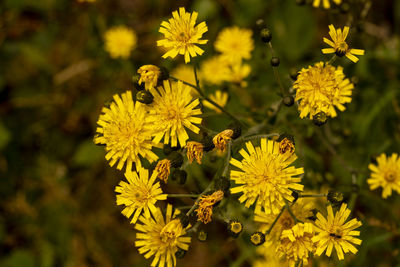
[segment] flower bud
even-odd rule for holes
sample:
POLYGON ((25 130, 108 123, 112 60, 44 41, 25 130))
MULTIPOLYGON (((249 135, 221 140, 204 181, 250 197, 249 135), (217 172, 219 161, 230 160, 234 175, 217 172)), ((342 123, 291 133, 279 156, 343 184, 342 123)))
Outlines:
POLYGON ((267 43, 269 43, 271 41, 272 37, 272 35, 269 29, 268 28, 264 28, 260 31, 260 35, 262 42, 267 43))
POLYGON ((242 231, 243 229, 243 226, 241 222, 235 219, 234 220, 230 220, 228 224, 228 233, 233 237, 237 238, 242 231))
POLYGON ((294 100, 293 96, 289 95, 288 95, 284 97, 283 100, 283 104, 288 107, 292 106, 294 104, 294 100))
POLYGON ((259 232, 256 232, 252 234, 250 238, 251 243, 256 246, 262 245, 265 241, 265 235, 263 233, 259 232))
POLYGON ((313 117, 313 123, 318 126, 321 126, 327 122, 327 117, 325 113, 324 112, 320 112, 316 114, 313 117))
POLYGON ((289 74, 292 80, 295 81, 296 81, 299 74, 300 73, 296 70, 298 69, 293 68, 291 69, 289 74))
POLYGON ((332 190, 329 190, 327 197, 327 199, 332 205, 337 206, 335 205, 340 205, 343 201, 343 194, 340 192, 332 190))
POLYGON ((272 57, 271 60, 271 65, 274 67, 278 67, 280 64, 280 59, 277 57, 272 57))
POLYGON ((139 85, 140 75, 135 74, 135 75, 132 76, 132 79, 134 87, 137 91, 140 91, 145 89, 145 85, 143 83, 139 85))
POLYGON ((197 235, 197 239, 201 242, 205 242, 207 239, 207 234, 204 230, 200 230, 197 235))
POLYGON ((154 98, 152 94, 148 91, 146 90, 142 90, 137 92, 136 97, 137 101, 138 101, 145 104, 150 104, 152 103, 154 98))

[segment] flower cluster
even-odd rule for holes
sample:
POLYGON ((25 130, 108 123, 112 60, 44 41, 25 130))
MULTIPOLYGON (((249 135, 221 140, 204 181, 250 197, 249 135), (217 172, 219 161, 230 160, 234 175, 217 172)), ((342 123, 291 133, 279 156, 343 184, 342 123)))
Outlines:
MULTIPOLYGON (((354 62, 358 61, 357 55, 363 55, 365 50, 349 48, 346 42, 349 26, 341 30, 329 25, 329 34, 333 40, 323 39, 331 48, 321 49, 324 54, 334 53, 333 58, 327 62, 321 61, 302 69, 293 77, 293 90, 285 90, 277 71, 280 62, 272 48, 272 35, 268 29, 261 29, 261 41, 268 46, 273 56, 271 64, 281 90, 281 99, 270 117, 257 124, 255 120, 246 120, 233 114, 225 108, 232 89, 245 94, 246 79, 252 69, 248 63, 255 48, 251 30, 234 26, 223 29, 217 36, 214 47, 218 54, 202 61, 198 73, 196 64, 188 66, 192 58, 205 53, 200 46, 208 42, 202 36, 209 30, 205 22, 197 23, 198 13, 189 13, 182 7, 172 13, 172 18, 162 22, 159 31, 164 37, 155 44, 167 49, 162 58, 184 56, 185 65, 180 65, 170 72, 165 68, 150 64, 141 66, 133 79, 136 96, 130 91, 114 95, 111 103, 104 106, 99 117, 94 143, 105 146, 107 161, 119 170, 125 169, 125 180, 119 182, 115 189, 117 205, 122 207, 121 213, 131 221, 137 231, 135 245, 146 259, 153 258, 151 266, 175 266, 178 258, 182 257, 189 248, 192 234, 197 234, 199 241, 205 241, 208 235, 202 230, 198 230, 200 224, 207 224, 214 220, 225 221, 227 231, 233 239, 248 230, 244 224, 235 218, 229 218, 233 212, 227 210, 225 198, 238 196, 238 201, 252 213, 256 231, 249 233, 249 243, 258 246, 257 251, 271 264, 306 265, 312 257, 324 254, 331 256, 334 248, 339 260, 344 260, 344 254, 357 252, 355 245, 361 245, 358 228, 363 224, 355 218, 347 221, 351 213, 341 194, 332 201, 332 194, 304 193, 303 181, 305 170, 297 161, 297 154, 303 155, 301 146, 297 150, 293 136, 286 134, 264 134, 272 120, 283 104, 289 107, 296 102, 301 118, 308 117, 319 125, 328 117, 338 117, 337 110, 345 111, 345 104, 350 103, 354 85, 345 75, 342 67, 333 64, 337 57, 345 56, 354 62), (171 182, 183 185, 188 178, 192 179, 186 168, 204 164, 209 174, 216 162, 222 162, 209 184, 202 193, 169 194, 171 182), (202 111, 204 106, 220 116, 225 115, 233 121, 227 126, 210 130, 207 117, 202 111), (162 201, 174 197, 190 198, 193 205, 174 208, 169 203, 163 206, 162 201), (328 197, 327 216, 322 216, 316 197, 328 197), (220 88, 224 82, 234 86, 220 88), (215 150, 213 157, 206 154, 215 150), (215 208, 218 203, 222 209, 215 208), (225 158, 220 160, 215 155, 225 158)), ((383 187, 382 197, 386 198, 394 191, 400 192, 400 160, 396 153, 389 158, 382 154, 377 159, 377 165, 370 163, 371 176, 367 181, 372 189, 383 187)), ((109 30, 105 35, 105 47, 112 58, 128 58, 137 41, 134 31, 122 26, 109 30)), ((324 9, 330 7, 329 0, 323 0, 324 9)), ((312 4, 317 8, 322 2, 315 0, 312 4)), ((334 0, 337 5, 341 0, 334 0)))

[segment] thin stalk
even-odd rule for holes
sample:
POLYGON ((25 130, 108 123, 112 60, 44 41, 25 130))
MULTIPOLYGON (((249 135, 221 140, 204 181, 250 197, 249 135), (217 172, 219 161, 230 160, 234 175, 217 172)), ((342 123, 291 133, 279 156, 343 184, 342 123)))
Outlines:
POLYGON ((300 222, 302 223, 302 221, 298 219, 297 218, 294 214, 289 205, 288 201, 285 199, 285 206, 292 218, 294 219, 296 225, 299 221, 300 222))
POLYGON ((298 199, 299 198, 312 197, 325 197, 328 195, 326 194, 302 194, 304 195, 299 195, 298 199))
POLYGON ((268 235, 272 230, 275 225, 284 211, 285 207, 282 207, 281 211, 280 212, 275 219, 269 228, 266 232, 265 235, 268 235))
POLYGON ((330 64, 334 63, 337 58, 338 57, 334 54, 331 59, 327 62, 327 65, 332 65, 330 64))
POLYGON ((200 195, 196 194, 167 194, 167 197, 170 198, 196 198, 200 195))

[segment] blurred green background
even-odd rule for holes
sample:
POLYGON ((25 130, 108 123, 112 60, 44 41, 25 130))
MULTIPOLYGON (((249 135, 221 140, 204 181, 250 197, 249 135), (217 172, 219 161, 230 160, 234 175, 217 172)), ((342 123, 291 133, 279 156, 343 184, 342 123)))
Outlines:
MULTIPOLYGON (((344 68, 344 73, 356 83, 352 103, 324 128, 325 134, 343 159, 356 171, 353 176, 357 184, 352 186, 352 176, 322 143, 315 131, 315 126, 308 120, 301 120, 295 107, 284 107, 266 129, 265 133, 286 131, 295 135, 299 159, 297 164, 305 167, 304 183, 307 189, 320 191, 324 188, 335 188, 345 193, 345 198, 354 208, 353 214, 363 221, 361 238, 363 242, 357 255, 348 257, 341 265, 356 266, 399 266, 400 258, 400 197, 396 193, 387 200, 381 200, 380 191, 369 191, 365 181, 369 174, 367 165, 375 154, 399 152, 400 128, 399 82, 400 78, 400 1, 357 0, 345 1, 350 7, 348 11, 337 8, 328 11, 313 8, 308 4, 299 7, 294 0, 199 0, 195 1, 155 0, 98 0, 93 3, 80 3, 74 0, 2 0, 0 6, 0 266, 8 267, 55 266, 145 266, 149 264, 134 246, 135 232, 115 203, 114 187, 124 175, 107 164, 103 147, 95 147, 92 141, 101 107, 116 93, 133 90, 131 77, 142 64, 164 65, 170 69, 183 62, 182 58, 175 60, 163 60, 155 42, 162 36, 157 32, 161 21, 170 17, 172 11, 183 5, 187 10, 200 12, 198 21, 206 21, 209 31, 204 35, 210 42, 205 46, 206 54, 194 60, 198 62, 215 54, 213 43, 219 31, 225 27, 235 25, 252 29, 256 47, 251 61, 252 70, 246 89, 228 88, 231 97, 226 108, 242 118, 252 117, 254 124, 265 118, 272 104, 279 100, 278 88, 269 65, 270 53, 259 39, 256 21, 262 18, 272 31, 274 48, 281 61, 279 70, 283 83, 288 87, 292 84, 288 72, 328 58, 320 53, 323 46, 322 37, 327 36, 329 23, 341 28, 350 20, 352 24, 349 38, 353 47, 365 49, 366 53, 356 65, 345 59, 338 61, 344 68), (138 34, 138 43, 129 60, 112 60, 104 50, 103 34, 110 27, 123 24, 131 27, 138 34)), ((230 239, 224 232, 224 225, 217 221, 206 226, 209 235, 208 242, 202 243, 194 238, 187 256, 178 262, 178 266, 250 266, 256 256, 245 232, 238 240, 230 239)), ((202 192, 205 183, 189 181, 209 178, 218 166, 212 159, 205 159, 204 168, 194 165, 189 170, 189 180, 187 188, 171 184, 167 192, 202 192)), ((205 118, 207 127, 219 132, 228 121, 222 117, 205 118)), ((250 216, 238 205, 232 204, 236 209, 237 216, 250 216)), ((330 260, 334 266, 338 263, 334 258, 330 260)), ((236 204, 236 196, 229 199, 236 204)))

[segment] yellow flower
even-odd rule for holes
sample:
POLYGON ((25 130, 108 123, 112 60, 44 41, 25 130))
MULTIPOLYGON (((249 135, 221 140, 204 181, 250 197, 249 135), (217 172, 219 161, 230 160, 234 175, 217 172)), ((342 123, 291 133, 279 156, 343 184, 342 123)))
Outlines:
POLYGON ((110 54, 111 58, 121 58, 126 59, 130 56, 131 50, 133 50, 136 45, 137 41, 137 37, 134 31, 124 26, 117 26, 107 30, 104 36, 105 40, 105 50, 110 54))
MULTIPOLYGON (((329 9, 331 7, 330 5, 330 1, 328 0, 322 0, 323 4, 323 6, 325 9, 329 9)), ((314 0, 313 2, 313 6, 317 8, 318 7, 320 6, 321 0, 314 0)), ((342 0, 333 0, 337 6, 338 5, 341 4, 342 0)))
POLYGON ((329 25, 329 35, 331 36, 332 40, 332 41, 324 37, 322 40, 333 48, 326 48, 321 50, 325 54, 335 53, 336 55, 340 57, 345 56, 355 63, 359 60, 355 55, 364 55, 365 50, 359 49, 350 49, 348 45, 345 41, 347 37, 349 31, 349 27, 345 26, 343 29, 343 33, 339 27, 339 29, 335 29, 334 25, 329 25))
POLYGON ((216 85, 221 85, 224 81, 228 81, 229 80, 231 71, 229 67, 229 63, 224 57, 220 56, 214 56, 202 62, 201 66, 200 71, 201 76, 205 82, 216 85))
POLYGON ((372 172, 370 178, 366 181, 369 185, 371 190, 374 190, 379 187, 383 187, 382 197, 386 198, 392 194, 392 190, 397 191, 395 192, 400 193, 400 159, 397 153, 393 153, 389 158, 385 154, 381 154, 377 159, 378 165, 373 164, 369 164, 369 168, 372 172))
POLYGON ((164 160, 160 160, 157 164, 155 170, 158 174, 158 178, 165 182, 163 183, 167 183, 170 173, 171 163, 169 159, 162 159, 164 160))
POLYGON ((309 114, 311 120, 318 112, 324 112, 327 116, 336 117, 337 113, 335 107, 341 111, 345 111, 345 106, 342 104, 351 102, 351 96, 354 85, 345 76, 341 67, 336 67, 329 65, 325 65, 322 61, 313 66, 309 66, 307 69, 303 68, 300 72, 296 81, 293 86, 296 91, 296 101, 301 100, 298 107, 300 114, 300 118, 304 118, 309 114))
POLYGON ((192 163, 194 159, 195 160, 196 160, 198 164, 201 164, 201 162, 203 155, 203 148, 204 148, 203 144, 198 142, 192 141, 188 142, 187 142, 186 146, 187 152, 187 157, 190 163, 192 163))
POLYGON ((127 91, 120 96, 116 94, 113 96, 114 100, 109 107, 103 107, 102 112, 97 123, 99 126, 96 130, 97 134, 94 139, 95 144, 104 144, 107 152, 106 159, 110 161, 110 166, 112 166, 118 161, 117 169, 121 170, 126 162, 126 169, 131 171, 133 162, 137 168, 141 168, 140 156, 147 159, 152 162, 158 158, 156 154, 151 151, 153 144, 151 140, 152 136, 152 124, 146 118, 148 115, 145 109, 145 106, 140 103, 134 103, 132 97, 132 91, 127 91))
POLYGON ((247 86, 247 82, 243 80, 248 77, 251 71, 251 68, 249 64, 244 64, 240 61, 238 61, 230 65, 230 70, 228 80, 230 82, 236 83, 242 87, 246 87, 247 86))
MULTIPOLYGON (((228 94, 227 92, 223 92, 219 90, 218 90, 214 93, 216 94, 209 95, 209 98, 216 103, 222 107, 226 107, 225 106, 228 100, 228 94)), ((218 108, 209 102, 205 100, 204 102, 203 100, 203 105, 208 108, 216 111, 216 113, 222 113, 222 111, 218 108)))
POLYGON ((223 29, 218 35, 217 39, 215 43, 215 48, 217 51, 222 53, 225 58, 232 62, 239 61, 243 59, 251 59, 251 53, 254 48, 254 43, 252 37, 252 31, 248 29, 242 28, 235 26, 227 28, 223 29))
POLYGON ((304 173, 303 168, 297 168, 289 165, 297 159, 296 154, 279 154, 279 143, 274 141, 263 138, 261 141, 261 147, 254 147, 250 141, 246 143, 247 152, 244 148, 238 152, 244 157, 241 162, 233 158, 231 159, 230 163, 242 171, 231 170, 231 178, 238 186, 231 188, 231 193, 243 193, 239 200, 241 202, 245 202, 245 206, 249 207, 256 202, 255 213, 259 212, 263 209, 268 214, 278 214, 280 210, 285 204, 285 200, 289 201, 293 201, 292 190, 303 191, 303 185, 299 184, 301 178, 296 176, 304 173))
POLYGON ((134 228, 141 232, 136 234, 136 238, 135 245, 138 249, 139 253, 144 255, 146 259, 155 256, 150 266, 157 266, 162 267, 166 265, 169 267, 176 266, 176 258, 175 253, 180 249, 187 251, 192 238, 186 236, 186 229, 184 229, 179 219, 173 219, 179 214, 179 210, 175 210, 173 214, 172 206, 168 204, 166 212, 165 221, 161 209, 157 208, 155 211, 151 211, 152 216, 147 217, 142 215, 138 220, 142 223, 137 223, 134 228))
POLYGON ((210 195, 202 195, 199 200, 198 207, 195 211, 197 214, 198 221, 200 221, 206 224, 210 222, 211 222, 211 218, 213 213, 213 205, 222 200, 224 196, 224 193, 220 190, 217 191, 210 195))
POLYGON ((153 122, 155 132, 153 141, 158 144, 164 136, 164 144, 171 144, 172 147, 176 147, 179 143, 182 147, 186 145, 186 142, 189 138, 185 128, 187 128, 196 133, 199 133, 199 128, 193 124, 201 124, 202 119, 194 116, 202 114, 200 108, 198 108, 199 103, 200 103, 198 99, 193 100, 190 94, 190 88, 180 81, 171 85, 169 81, 165 80, 162 86, 158 87, 158 90, 151 88, 150 91, 154 97, 153 103, 148 106, 151 115, 149 119, 153 122))
POLYGON ((309 254, 315 252, 315 246, 312 241, 312 237, 314 236, 313 225, 310 223, 298 223, 290 229, 282 232, 280 244, 277 248, 277 252, 280 257, 285 256, 288 261, 290 266, 293 267, 295 266, 296 262, 300 261, 301 265, 308 265, 308 260, 309 254))
POLYGON ((144 81, 145 85, 145 89, 148 90, 151 88, 155 87, 157 84, 158 79, 161 74, 161 70, 156 66, 152 65, 142 65, 138 70, 139 75, 140 73, 140 78, 138 84, 141 85, 144 81))
POLYGON ((116 199, 117 205, 124 205, 125 207, 122 211, 123 215, 129 218, 134 214, 131 223, 135 224, 140 214, 144 212, 147 218, 150 216, 150 210, 155 211, 155 203, 159 200, 165 200, 168 196, 162 192, 159 182, 154 183, 158 174, 157 172, 153 172, 150 178, 148 170, 141 168, 137 172, 127 171, 125 175, 128 182, 122 181, 119 184, 115 189, 117 194, 116 199))
POLYGON ((344 259, 344 253, 350 252, 354 254, 358 251, 352 244, 360 245, 362 241, 354 236, 360 236, 360 232, 353 230, 363 225, 355 218, 345 223, 351 212, 347 207, 347 204, 343 203, 341 206, 339 211, 337 211, 334 216, 332 206, 327 206, 328 215, 326 219, 319 212, 317 215, 317 219, 315 222, 315 230, 318 234, 311 239, 316 245, 317 249, 315 254, 319 256, 326 250, 326 254, 329 258, 334 247, 340 261, 344 259))
POLYGON ((227 129, 219 133, 213 137, 213 142, 217 150, 224 152, 226 148, 227 143, 231 140, 234 133, 235 132, 231 129, 227 129))
MULTIPOLYGON (((271 233, 268 234, 267 237, 274 242, 279 242, 281 235, 284 230, 289 230, 296 224, 293 218, 290 214, 286 208, 284 210, 272 229, 271 233)), ((294 204, 290 206, 291 210, 298 220, 305 222, 311 222, 310 218, 313 216, 313 209, 315 205, 310 199, 303 198, 299 198, 294 204)), ((254 221, 260 223, 259 231, 266 232, 270 227, 275 220, 277 215, 273 214, 267 214, 264 212, 257 212, 254 217, 254 221)))
POLYGON ((165 39, 157 41, 157 46, 163 46, 170 49, 168 52, 163 55, 163 59, 168 57, 175 58, 179 54, 184 55, 185 63, 190 62, 190 57, 194 57, 198 55, 202 55, 204 51, 194 44, 203 44, 207 43, 207 40, 201 40, 202 36, 208 29, 205 22, 202 22, 196 26, 195 26, 198 13, 194 12, 191 14, 185 11, 185 7, 180 7, 179 10, 172 13, 173 17, 168 22, 164 21, 161 24, 160 30, 158 31, 164 35, 165 39))

